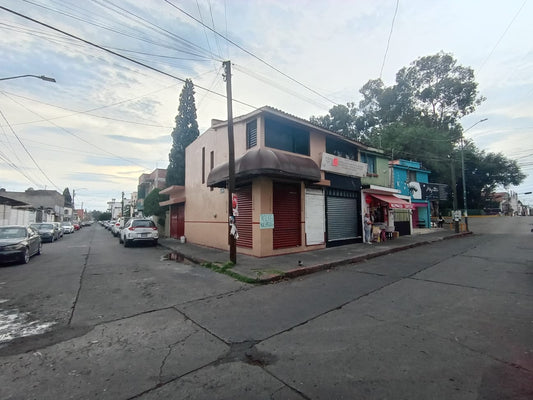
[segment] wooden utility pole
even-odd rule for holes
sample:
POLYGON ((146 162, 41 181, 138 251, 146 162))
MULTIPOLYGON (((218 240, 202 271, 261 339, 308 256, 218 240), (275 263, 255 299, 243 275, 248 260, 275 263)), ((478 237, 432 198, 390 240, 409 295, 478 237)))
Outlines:
POLYGON ((227 185, 228 195, 228 240, 230 248, 230 261, 236 264, 236 240, 235 236, 231 234, 231 224, 235 222, 235 217, 233 214, 233 194, 235 190, 235 165, 234 142, 233 122, 232 111, 232 98, 231 75, 231 61, 224 61, 223 64, 225 70, 225 74, 227 97, 227 118, 228 140, 228 181, 227 185))

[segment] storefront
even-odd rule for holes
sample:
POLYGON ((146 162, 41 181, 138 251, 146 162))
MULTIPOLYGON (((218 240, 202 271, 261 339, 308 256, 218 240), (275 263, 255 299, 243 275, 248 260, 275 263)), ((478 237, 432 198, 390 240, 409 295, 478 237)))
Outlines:
POLYGON ((374 226, 381 230, 385 230, 386 233, 398 232, 399 236, 411 234, 411 215, 414 207, 406 196, 400 196, 397 190, 383 187, 373 186, 363 189, 363 196, 365 203, 364 213, 368 212, 373 222, 374 226))

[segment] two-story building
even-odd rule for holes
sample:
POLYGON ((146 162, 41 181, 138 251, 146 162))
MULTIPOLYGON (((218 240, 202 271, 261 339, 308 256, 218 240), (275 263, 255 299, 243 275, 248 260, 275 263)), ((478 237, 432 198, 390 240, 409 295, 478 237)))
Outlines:
MULTIPOLYGON (((401 195, 410 197, 413 208, 411 212, 412 216, 411 223, 411 227, 418 228, 427 228, 431 227, 431 213, 430 200, 425 194, 424 188, 428 185, 430 171, 422 167, 421 163, 415 161, 401 160, 394 160, 389 163, 392 171, 390 175, 392 182, 391 186, 398 190, 401 195)), ((400 212, 396 212, 396 218, 400 216, 400 212)), ((406 229, 402 225, 402 230, 406 229)), ((404 218, 407 219, 407 213, 404 218)))
MULTIPOLYGON (((261 257, 285 253, 306 251, 346 243, 361 241, 362 231, 361 178, 367 177, 367 163, 360 161, 363 154, 371 156, 376 150, 271 107, 264 107, 234 119, 234 129, 236 226, 238 230, 237 252, 261 257)), ((186 148, 186 174, 184 187, 173 186, 164 190, 171 198, 161 205, 170 205, 170 235, 177 238, 183 233, 191 243, 225 249, 228 247, 228 194, 226 190, 228 179, 228 148, 227 121, 213 120, 212 126, 186 148)), ((372 168, 384 168, 381 164, 372 168)))

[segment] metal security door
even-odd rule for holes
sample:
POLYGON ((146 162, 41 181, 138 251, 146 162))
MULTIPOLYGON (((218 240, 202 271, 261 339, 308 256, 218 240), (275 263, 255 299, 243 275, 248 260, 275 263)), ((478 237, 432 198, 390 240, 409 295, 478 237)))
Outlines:
POLYGON ((358 213, 357 200, 355 192, 336 190, 331 190, 326 197, 327 219, 327 238, 329 242, 354 239, 358 237, 358 213))
POLYGON ((252 217, 252 186, 245 186, 236 189, 235 192, 237 194, 238 202, 238 215, 236 218, 236 224, 239 237, 237 241, 237 246, 241 247, 252 248, 253 244, 252 217))
POLYGON ((300 215, 301 209, 300 204, 301 200, 300 195, 300 188, 299 184, 273 183, 273 210, 274 218, 273 241, 273 249, 301 246, 301 226, 300 215))

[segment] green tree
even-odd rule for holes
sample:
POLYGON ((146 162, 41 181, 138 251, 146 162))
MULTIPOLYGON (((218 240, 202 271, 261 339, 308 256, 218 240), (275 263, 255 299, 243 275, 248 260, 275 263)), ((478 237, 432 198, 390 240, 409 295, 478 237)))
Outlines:
POLYGON ((165 225, 165 214, 168 207, 161 207, 159 204, 160 202, 168 200, 168 195, 163 195, 159 193, 161 189, 156 188, 149 193, 144 200, 144 215, 148 217, 153 216, 158 217, 158 221, 160 225, 165 225))
POLYGON ((199 133, 194 95, 194 86, 191 79, 187 79, 180 94, 179 101, 178 113, 175 119, 176 125, 172 133, 173 144, 169 156, 169 164, 167 170, 166 183, 167 187, 173 185, 185 185, 185 148, 199 136, 199 133))
MULTIPOLYGON (((442 51, 434 55, 419 58, 397 73, 395 85, 388 87, 379 79, 369 80, 359 91, 362 97, 356 108, 351 102, 346 106, 334 106, 326 116, 311 117, 311 121, 345 136, 384 150, 391 159, 404 158, 421 162, 423 166, 431 171, 431 181, 451 184, 451 168, 455 168, 457 178, 458 198, 462 193, 461 169, 459 147, 463 129, 459 120, 472 112, 486 99, 478 93, 478 85, 474 79, 474 71, 470 68, 459 65, 453 56, 442 51)), ((525 177, 516 163, 500 154, 488 153, 478 150, 473 143, 467 141, 465 152, 465 165, 469 207, 483 208, 483 198, 498 185, 518 185, 525 177)))
POLYGON ((72 198, 69 189, 67 188, 69 187, 65 188, 63 192, 64 202, 65 207, 72 207, 72 198))

